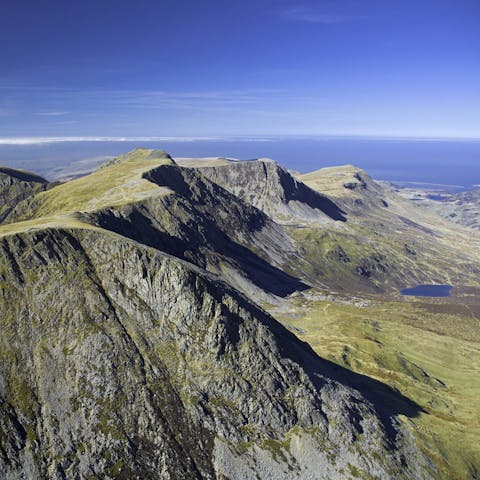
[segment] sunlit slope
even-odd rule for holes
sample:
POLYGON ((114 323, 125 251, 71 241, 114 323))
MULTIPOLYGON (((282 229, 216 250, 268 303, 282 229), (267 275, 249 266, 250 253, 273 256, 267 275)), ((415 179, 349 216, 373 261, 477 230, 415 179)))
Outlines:
POLYGON ((352 166, 344 166, 323 169, 296 177, 311 187, 327 196, 346 212, 347 220, 346 225, 307 226, 301 229, 290 229, 289 233, 304 251, 311 273, 324 276, 326 285, 352 291, 370 290, 393 291, 403 286, 410 286, 416 283, 450 283, 456 285, 477 285, 480 274, 479 254, 480 250, 480 236, 476 233, 461 227, 454 226, 434 213, 428 212, 396 194, 393 190, 377 183, 362 170, 352 166))
POLYGON ((480 467, 480 407, 478 400, 480 393, 480 308, 478 297, 469 304, 455 305, 455 300, 407 299, 396 302, 385 302, 373 297, 369 299, 342 299, 337 298, 310 300, 300 297, 291 303, 289 311, 277 312, 277 316, 301 338, 309 343, 318 354, 352 370, 380 380, 396 389, 419 404, 425 412, 407 421, 414 425, 419 446, 441 467, 436 478, 466 479, 478 478, 480 467))
POLYGON ((329 167, 324 168, 305 174, 297 174, 296 178, 315 190, 321 192, 330 197, 344 201, 346 205, 355 206, 379 206, 388 207, 385 199, 386 191, 378 185, 361 169, 352 165, 343 165, 345 166, 329 167), (368 195, 364 194, 368 191, 368 195))
POLYGON ((24 205, 23 212, 19 211, 17 220, 22 220, 82 211, 93 211, 107 206, 120 205, 141 200, 152 195, 168 194, 169 192, 143 178, 145 172, 161 165, 170 165, 174 163, 170 156, 162 151, 154 151, 146 149, 137 149, 106 164, 91 174, 60 185, 50 190, 37 195, 30 203, 24 205))

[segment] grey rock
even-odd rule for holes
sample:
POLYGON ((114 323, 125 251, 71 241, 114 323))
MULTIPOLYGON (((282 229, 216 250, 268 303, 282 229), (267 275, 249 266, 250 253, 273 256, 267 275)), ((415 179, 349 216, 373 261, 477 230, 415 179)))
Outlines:
POLYGON ((320 223, 335 221, 347 221, 343 211, 331 200, 324 195, 313 190, 303 183, 297 180, 287 171, 273 161, 261 159, 254 161, 233 162, 228 165, 200 168, 203 174, 238 197, 262 210, 277 222, 289 224, 293 222, 320 223))
POLYGON ((111 232, 82 229, 48 229, 0 238, 0 303, 1 351, 0 469, 8 479, 35 478, 75 479, 88 478, 205 478, 345 478, 352 472, 364 472, 372 478, 430 478, 432 464, 416 447, 406 421, 397 420, 398 414, 415 415, 420 409, 397 395, 395 404, 404 406, 392 411, 390 399, 377 397, 380 385, 321 359, 307 346, 244 296, 213 275, 187 262, 111 232))
POLYGON ((48 182, 44 179, 32 173, 20 170, 16 170, 0 166, 0 224, 4 221, 15 207, 21 202, 31 196, 47 188, 48 182))

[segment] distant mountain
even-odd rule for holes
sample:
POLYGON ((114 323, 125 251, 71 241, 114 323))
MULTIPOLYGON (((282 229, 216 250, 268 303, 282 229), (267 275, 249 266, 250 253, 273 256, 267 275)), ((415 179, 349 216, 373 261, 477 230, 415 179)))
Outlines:
POLYGON ((473 190, 471 191, 461 192, 445 196, 442 200, 435 200, 430 198, 427 202, 423 202, 429 207, 437 213, 444 218, 457 224, 478 230, 480 230, 480 190, 473 190))
POLYGON ((360 169, 350 165, 324 168, 310 173, 297 175, 297 179, 317 191, 322 192, 330 197, 335 199, 344 208, 350 211, 356 215, 360 215, 369 213, 376 208, 388 208, 388 203, 384 197, 389 196, 390 192, 375 182, 367 173, 360 169))

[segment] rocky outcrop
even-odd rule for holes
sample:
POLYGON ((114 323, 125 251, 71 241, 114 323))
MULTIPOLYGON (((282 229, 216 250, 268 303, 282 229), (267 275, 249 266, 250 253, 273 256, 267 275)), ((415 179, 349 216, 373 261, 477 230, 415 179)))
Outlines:
POLYGON ((66 479, 95 478, 227 479, 270 478, 338 479, 359 476, 366 478, 429 478, 432 466, 417 448, 399 414, 415 416, 420 408, 381 384, 337 367, 316 356, 311 349, 248 299, 215 277, 184 261, 110 232, 86 229, 47 229, 0 238, 0 357, 0 468, 5 479, 38 478, 66 479))
POLYGON ((0 223, 2 223, 10 213, 20 202, 37 193, 47 188, 48 182, 44 179, 32 173, 20 170, 17 170, 4 167, 0 167, 0 223))
POLYGON ((257 207, 278 222, 287 224, 303 222, 310 223, 324 223, 334 221, 347 221, 343 211, 331 200, 324 195, 313 190, 293 177, 284 169, 273 161, 260 159, 254 161, 232 162, 228 165, 199 168, 204 175, 213 181, 243 200, 257 207))

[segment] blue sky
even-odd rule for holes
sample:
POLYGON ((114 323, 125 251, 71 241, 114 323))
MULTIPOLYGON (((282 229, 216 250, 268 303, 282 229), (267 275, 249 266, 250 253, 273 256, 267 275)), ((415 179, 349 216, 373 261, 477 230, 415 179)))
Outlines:
POLYGON ((440 137, 480 137, 480 2, 476 0, 316 0, 240 0, 178 0, 174 1, 132 0, 4 0, 0 1, 0 137, 203 136, 310 135, 362 135, 440 137))

